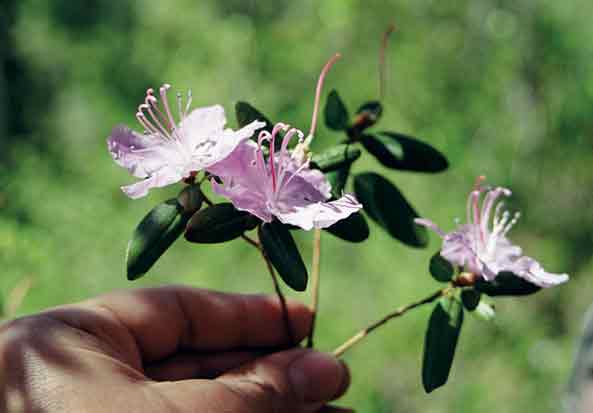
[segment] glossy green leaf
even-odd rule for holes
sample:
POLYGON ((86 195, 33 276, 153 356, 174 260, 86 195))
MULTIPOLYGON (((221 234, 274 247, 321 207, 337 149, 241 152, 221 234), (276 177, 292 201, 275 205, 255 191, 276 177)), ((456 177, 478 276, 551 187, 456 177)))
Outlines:
POLYGON ((336 90, 332 90, 329 94, 325 105, 324 112, 326 126, 330 129, 337 130, 346 130, 348 127, 350 118, 346 107, 336 90))
POLYGON ((326 229, 326 231, 343 240, 356 243, 365 241, 369 236, 369 228, 365 218, 360 212, 356 212, 345 219, 339 221, 326 229))
POLYGON ((375 173, 363 173, 355 176, 354 181, 354 187, 357 199, 363 204, 364 210, 371 218, 385 229, 391 236, 412 247, 426 247, 428 240, 426 229, 414 223, 414 219, 418 217, 417 213, 404 197, 398 189, 385 178, 375 173))
POLYGON ((440 282, 449 282, 452 278, 454 274, 454 267, 446 259, 441 256, 440 251, 438 251, 430 258, 429 269, 430 273, 434 279, 440 282))
POLYGON ((258 110, 248 103, 243 101, 238 101, 235 105, 235 112, 237 120, 238 125, 240 128, 245 126, 256 120, 262 121, 266 123, 266 126, 260 130, 266 130, 271 133, 272 131, 273 125, 269 119, 258 110))
POLYGON ((518 296, 529 295, 538 292, 541 288, 525 280, 510 272, 502 272, 497 275, 493 281, 487 281, 480 278, 476 282, 475 289, 489 296, 518 296))
POLYGON ((477 308, 480 303, 481 297, 481 293, 471 288, 461 290, 461 300, 465 309, 469 311, 473 311, 477 308))
POLYGON ((330 148, 322 152, 315 154, 312 158, 311 167, 322 171, 323 172, 331 172, 345 167, 350 165, 361 156, 361 150, 352 145, 342 144, 330 148))
POLYGON ((260 240, 265 253, 280 276, 289 287, 297 291, 304 291, 307 285, 308 277, 307 271, 297 246, 287 226, 282 224, 277 221, 270 223, 266 223, 260 226, 260 240))
POLYGON ((204 243, 208 244, 226 242, 238 238, 246 231, 253 228, 253 217, 247 212, 236 210, 231 203, 222 203, 210 206, 194 214, 188 223, 186 228, 185 237, 188 241, 196 243, 204 243))
POLYGON ((463 321, 463 307, 459 301, 451 297, 444 297, 439 300, 432 313, 429 322, 425 338, 422 372, 422 380, 425 391, 429 393, 445 384, 449 376, 454 357, 457 344, 463 321))
POLYGON ((448 168, 448 162, 444 155, 429 145, 414 138, 405 135, 392 132, 380 132, 380 135, 362 135, 361 141, 366 150, 385 166, 393 169, 433 173, 440 172, 448 168))
POLYGON ((344 191, 350 174, 351 167, 352 166, 348 165, 333 171, 326 173, 325 175, 332 188, 331 191, 333 197, 337 199, 341 197, 344 191))
POLYGON ((131 239, 128 244, 126 255, 127 279, 132 280, 139 278, 147 272, 160 257, 182 233, 190 216, 182 213, 182 209, 175 198, 167 201, 154 207, 143 219, 136 228, 131 239))

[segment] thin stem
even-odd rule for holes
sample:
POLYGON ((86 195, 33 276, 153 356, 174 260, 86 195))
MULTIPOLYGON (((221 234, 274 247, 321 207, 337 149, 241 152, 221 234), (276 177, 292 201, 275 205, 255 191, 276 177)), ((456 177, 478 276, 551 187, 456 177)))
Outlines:
MULTIPOLYGON (((295 345, 295 339, 290 319, 285 297, 282 292, 275 272, 273 266, 264 250, 261 246, 261 242, 259 242, 260 247, 258 248, 265 262, 273 283, 276 294, 281 305, 283 318, 286 331, 289 341, 290 346, 295 345)), ((261 230, 261 225, 258 228, 258 235, 261 230)))
POLYGON ((321 230, 317 228, 314 231, 312 266, 312 320, 311 329, 308 337, 307 346, 309 348, 313 348, 314 344, 314 335, 317 315, 319 307, 320 274, 320 262, 321 240, 321 230))
POLYGON ((421 300, 401 307, 379 320, 371 324, 350 338, 331 353, 336 357, 340 357, 348 350, 376 329, 380 327, 392 319, 402 316, 407 312, 415 308, 432 302, 444 295, 448 288, 446 288, 436 292, 429 296, 421 300))
POLYGON ((395 30, 396 28, 394 24, 390 24, 386 30, 383 35, 379 58, 379 100, 383 100, 384 96, 386 79, 385 78, 385 55, 388 43, 389 37, 395 30))
MULTIPOLYGON (((283 318, 287 334, 291 345, 295 345, 295 340, 285 298, 280 288, 277 277, 271 263, 262 246, 260 241, 254 239, 243 233, 240 237, 249 244, 256 248, 261 254, 266 264, 269 273, 270 273, 276 294, 281 305, 283 318)), ((212 206, 213 202, 202 192, 205 204, 212 206)), ((261 229, 259 225, 258 230, 258 236, 261 229)))

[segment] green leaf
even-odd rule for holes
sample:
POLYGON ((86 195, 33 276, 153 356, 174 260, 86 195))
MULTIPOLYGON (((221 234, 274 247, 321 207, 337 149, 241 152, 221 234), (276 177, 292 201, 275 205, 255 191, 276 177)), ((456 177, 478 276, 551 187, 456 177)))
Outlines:
POLYGON ((318 169, 325 173, 340 169, 350 165, 361 156, 361 150, 349 144, 342 144, 330 148, 320 153, 313 155, 312 160, 311 167, 318 169))
POLYGON ((337 222, 324 230, 343 240, 356 243, 365 241, 369 236, 369 227, 364 217, 360 212, 356 212, 348 217, 337 222))
POLYGON ((426 172, 433 173, 440 172, 448 168, 448 162, 445 156, 431 146, 414 138, 405 135, 392 132, 380 132, 381 136, 367 135, 362 135, 361 141, 366 150, 372 154, 375 158, 385 166, 394 169, 421 172, 426 172))
POLYGON ((350 173, 351 166, 348 165, 333 171, 326 173, 325 175, 329 182, 332 188, 331 190, 333 198, 340 198, 346 186, 350 173))
POLYGON ((475 288, 479 291, 490 296, 518 296, 529 295, 538 292, 541 288, 519 277, 511 272, 500 272, 493 281, 487 281, 480 278, 476 281, 475 288))
POLYGON ((267 256, 280 276, 289 287, 297 291, 304 291, 307 285, 308 277, 307 271, 301 256, 292 236, 289 231, 288 227, 276 221, 270 223, 266 223, 260 226, 260 240, 267 256))
POLYGON ((203 243, 207 244, 216 243, 220 243, 236 239, 246 231, 253 228, 253 217, 247 212, 236 210, 231 203, 222 203, 210 206, 194 214, 188 223, 185 234, 185 238, 189 241, 195 243, 203 243))
POLYGON ((247 125, 256 120, 262 121, 266 123, 266 126, 261 130, 265 130, 271 133, 273 128, 273 125, 268 118, 264 115, 258 110, 248 103, 243 101, 238 101, 235 105, 235 112, 237 120, 238 126, 241 128, 247 125))
POLYGON ((190 216, 182 213, 182 209, 175 198, 167 201, 154 207, 143 219, 136 228, 131 239, 128 244, 126 255, 127 279, 134 280, 139 278, 147 272, 160 257, 182 233, 190 216))
POLYGON ((338 130, 346 130, 349 125, 350 116, 344 103, 335 89, 329 93, 324 110, 325 120, 326 125, 329 129, 338 130))
POLYGON ((463 307, 459 301, 451 297, 444 297, 440 299, 432 313, 429 322, 425 338, 424 355, 423 359, 422 378, 424 388, 427 393, 429 393, 446 383, 451 369, 459 336, 463 321, 463 307))
POLYGON ((365 211, 371 218, 385 229, 391 236, 412 247, 426 247, 428 240, 426 229, 414 223, 414 219, 418 217, 417 213, 404 197, 398 189, 385 178, 375 173, 363 173, 355 176, 354 181, 354 187, 357 198, 363 205, 365 211))
POLYGON ((430 273, 434 279, 440 282, 450 282, 454 274, 454 268, 451 263, 444 258, 440 255, 440 251, 438 251, 430 258, 429 269, 430 273))
POLYGON ((465 309, 469 311, 473 311, 477 308, 480 303, 481 297, 481 293, 473 289, 470 288, 461 290, 461 300, 465 309))

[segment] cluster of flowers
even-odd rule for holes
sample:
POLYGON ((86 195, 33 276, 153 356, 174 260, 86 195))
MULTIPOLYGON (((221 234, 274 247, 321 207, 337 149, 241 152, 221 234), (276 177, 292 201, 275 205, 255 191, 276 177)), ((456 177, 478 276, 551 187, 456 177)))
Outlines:
MULTIPOLYGON (((145 101, 139 106, 136 116, 144 132, 138 133, 125 126, 116 126, 108 140, 108 148, 115 162, 142 180, 122 188, 124 193, 133 199, 145 196, 151 188, 162 187, 194 177, 200 171, 206 171, 209 175, 214 192, 228 198, 236 209, 249 212, 267 224, 277 218, 282 223, 297 226, 303 229, 326 228, 363 208, 352 194, 345 194, 338 199, 331 201, 331 186, 322 172, 311 168, 308 146, 313 136, 312 131, 306 138, 302 131, 284 123, 277 123, 270 132, 261 129, 266 126, 265 122, 255 121, 236 131, 225 127, 226 119, 223 106, 217 105, 190 110, 192 95, 188 92, 186 101, 177 93, 178 120, 174 118, 167 95, 170 85, 166 84, 159 89, 160 99, 156 97, 153 89, 147 89, 145 101), (296 138, 298 143, 291 148, 289 143, 296 138)), ((488 188, 479 184, 469 194, 467 210, 467 223, 459 225, 455 231, 446 233, 430 220, 416 219, 417 223, 433 230, 443 238, 441 256, 451 263, 486 281, 493 281, 500 272, 508 271, 540 287, 549 287, 568 281, 568 275, 547 273, 535 259, 522 255, 521 248, 511 243, 506 236, 519 217, 502 211, 503 203, 496 203, 501 196, 511 196, 511 191, 502 187, 488 188), (479 202, 484 193, 484 200, 480 211, 479 202)), ((316 104, 313 120, 318 109, 316 104)))
POLYGON ((276 218, 283 223, 297 226, 305 230, 328 227, 362 208, 353 195, 345 194, 339 199, 331 201, 331 186, 322 172, 311 168, 308 148, 312 135, 305 140, 303 132, 284 123, 276 123, 271 133, 265 130, 256 133, 265 126, 265 122, 255 121, 236 131, 225 127, 226 119, 223 107, 218 105, 196 109, 188 113, 191 101, 190 92, 185 106, 181 95, 177 95, 178 122, 173 116, 167 95, 170 85, 166 84, 159 89, 161 100, 156 97, 153 89, 148 89, 144 103, 139 106, 136 116, 140 124, 145 129, 144 133, 138 133, 124 126, 116 126, 108 140, 108 148, 115 162, 129 170, 132 175, 143 180, 121 188, 130 198, 139 198, 148 194, 149 189, 166 186, 192 177, 202 170, 209 174, 214 192, 228 198, 238 210, 247 211, 267 223, 276 218), (295 137, 299 142, 290 150, 289 145, 295 137), (257 133, 256 141, 250 139, 257 133), (280 146, 275 143, 281 139, 280 146))

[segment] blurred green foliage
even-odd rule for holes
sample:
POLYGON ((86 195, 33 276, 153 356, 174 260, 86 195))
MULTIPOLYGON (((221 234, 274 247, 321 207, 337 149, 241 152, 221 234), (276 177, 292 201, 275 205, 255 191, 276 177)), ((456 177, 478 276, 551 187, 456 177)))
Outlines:
MULTIPOLYGON (((449 156, 452 167, 447 173, 432 176, 384 170, 423 216, 430 217, 447 229, 454 216, 464 217, 465 196, 477 174, 485 174, 491 182, 514 189, 513 206, 524 213, 512 236, 551 271, 570 273, 573 278, 567 285, 526 298, 497 300, 498 320, 491 325, 468 316, 449 383, 429 396, 423 392, 420 379, 421 349, 429 308, 418 310, 375 334, 346 356, 354 373, 352 389, 343 402, 365 412, 491 412, 556 411, 567 383, 575 338, 580 334, 582 313, 591 299, 593 220, 593 115, 593 3, 585 0, 528 0, 416 1, 343 0, 305 1, 206 0, 135 1, 5 0, 0 5, 0 241, 1 291, 6 295, 23 277, 31 277, 34 283, 21 308, 23 314, 120 288, 179 283, 231 291, 272 292, 261 258, 240 240, 224 245, 193 245, 179 240, 142 281, 131 283, 125 277, 124 260, 125 246, 136 224, 157 203, 176 194, 175 188, 154 191, 146 200, 130 201, 117 186, 133 181, 126 171, 114 165, 106 150, 105 138, 116 123, 134 124, 134 112, 147 87, 169 82, 181 90, 193 88, 195 105, 223 103, 232 122, 233 103, 245 99, 271 117, 307 130, 317 74, 326 59, 338 50, 344 56, 329 75, 325 94, 335 87, 350 108, 378 96, 377 55, 382 30, 393 21, 397 26, 387 57, 388 81, 381 127, 421 137, 449 156)), ((362 245, 346 244, 327 234, 323 238, 321 310, 318 345, 329 351, 364 325, 397 306, 439 287, 428 273, 428 261, 439 245, 434 236, 428 249, 414 251, 393 240, 373 223, 370 240, 362 245)), ((336 142, 341 136, 321 126, 315 143, 318 149, 336 142)), ((310 257, 310 233, 297 238, 307 261, 310 257)), ((376 163, 365 153, 353 172, 362 172, 376 163)), ((290 294, 307 301, 307 294, 290 294)))

